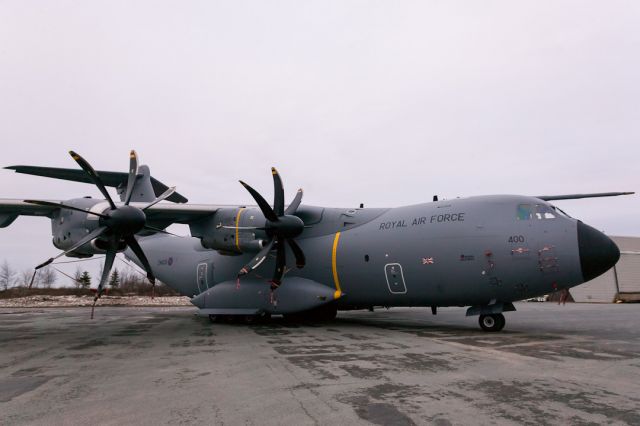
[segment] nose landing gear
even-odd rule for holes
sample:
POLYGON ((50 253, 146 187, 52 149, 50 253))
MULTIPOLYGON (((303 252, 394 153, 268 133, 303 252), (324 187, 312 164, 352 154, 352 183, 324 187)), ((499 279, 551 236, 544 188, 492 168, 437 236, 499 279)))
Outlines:
POLYGON ((482 329, 487 332, 497 332, 503 329, 506 323, 504 315, 500 313, 496 314, 485 314, 479 316, 479 324, 482 329))

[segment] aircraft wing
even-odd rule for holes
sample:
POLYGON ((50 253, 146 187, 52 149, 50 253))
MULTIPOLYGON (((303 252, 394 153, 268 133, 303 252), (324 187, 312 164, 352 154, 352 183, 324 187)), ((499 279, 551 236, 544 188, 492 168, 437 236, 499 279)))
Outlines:
POLYGON ((579 194, 557 195, 550 195, 537 196, 535 197, 546 201, 560 200, 579 199, 587 198, 608 197, 626 195, 631 195, 635 192, 608 192, 606 193, 601 193, 579 194))
POLYGON ((51 207, 39 206, 27 203, 22 200, 6 199, 0 199, 0 229, 9 226, 19 215, 51 217, 52 213, 57 209, 51 207))
MULTIPOLYGON (((187 224, 192 222, 214 214, 221 208, 230 206, 198 204, 179 204, 159 203, 145 210, 148 221, 151 225, 162 228, 174 223, 187 224)), ((147 203, 131 203, 131 205, 140 208, 144 207, 147 203)))
MULTIPOLYGON (((221 208, 226 206, 221 206, 197 204, 181 204, 159 203, 144 211, 149 223, 157 227, 164 227, 174 223, 181 223, 186 224, 213 214, 221 208)), ((12 199, 0 199, 0 228, 9 226, 17 217, 22 215, 29 216, 38 216, 51 218, 53 214, 58 208, 51 206, 44 206, 27 203, 22 200, 12 199)), ((147 203, 131 203, 131 205, 139 208, 144 207, 147 203)), ((46 200, 53 203, 63 204, 63 201, 56 200, 46 200)))

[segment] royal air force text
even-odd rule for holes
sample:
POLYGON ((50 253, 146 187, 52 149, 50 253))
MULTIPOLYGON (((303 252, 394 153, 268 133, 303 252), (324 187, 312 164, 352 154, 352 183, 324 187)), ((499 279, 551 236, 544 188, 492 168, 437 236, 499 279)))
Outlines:
POLYGON ((388 230, 402 228, 406 228, 414 226, 419 226, 429 224, 437 224, 453 222, 463 222, 465 219, 465 215, 464 211, 459 213, 450 213, 434 215, 430 217, 423 216, 421 217, 416 217, 412 219, 403 219, 395 221, 388 221, 380 223, 379 230, 388 230))

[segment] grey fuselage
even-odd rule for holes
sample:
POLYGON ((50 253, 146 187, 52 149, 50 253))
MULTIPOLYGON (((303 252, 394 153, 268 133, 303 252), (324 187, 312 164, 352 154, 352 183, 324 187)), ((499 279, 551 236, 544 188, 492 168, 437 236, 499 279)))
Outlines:
MULTIPOLYGON (((306 255, 307 263, 303 270, 293 266, 293 255, 288 251, 288 269, 281 286, 287 286, 287 277, 297 276, 309 279, 339 291, 336 302, 339 309, 354 309, 375 306, 464 306, 508 302, 541 295, 580 284, 586 280, 582 270, 578 233, 578 221, 563 214, 546 202, 535 197, 503 195, 462 198, 388 209, 342 209, 301 206, 296 214, 305 221, 306 229, 296 240, 306 255)), ((255 253, 225 255, 202 247, 200 238, 153 235, 139 240, 157 277, 184 295, 195 296, 222 282, 235 280, 238 272, 255 253)), ((274 267, 274 259, 270 257, 251 275, 268 281, 274 267)), ((254 223, 265 223, 260 210, 249 208, 242 212, 242 217, 251 218, 254 223)), ((239 240, 246 231, 237 228, 235 232, 239 240)), ((237 226, 247 225, 238 215, 237 226)), ((213 222, 200 225, 215 226, 213 222)))

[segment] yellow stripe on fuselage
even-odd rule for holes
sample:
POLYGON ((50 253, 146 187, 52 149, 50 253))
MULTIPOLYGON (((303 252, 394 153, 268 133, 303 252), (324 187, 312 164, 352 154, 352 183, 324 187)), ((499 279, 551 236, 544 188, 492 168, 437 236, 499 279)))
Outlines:
POLYGON ((240 218, 242 211, 246 208, 240 208, 237 214, 236 219, 235 241, 236 246, 238 250, 240 250, 239 241, 239 228, 240 218))
POLYGON ((334 282, 336 290, 334 293, 334 299, 337 299, 342 296, 342 293, 338 275, 337 266, 337 250, 341 233, 337 232, 334 239, 332 250, 332 269, 334 282))

